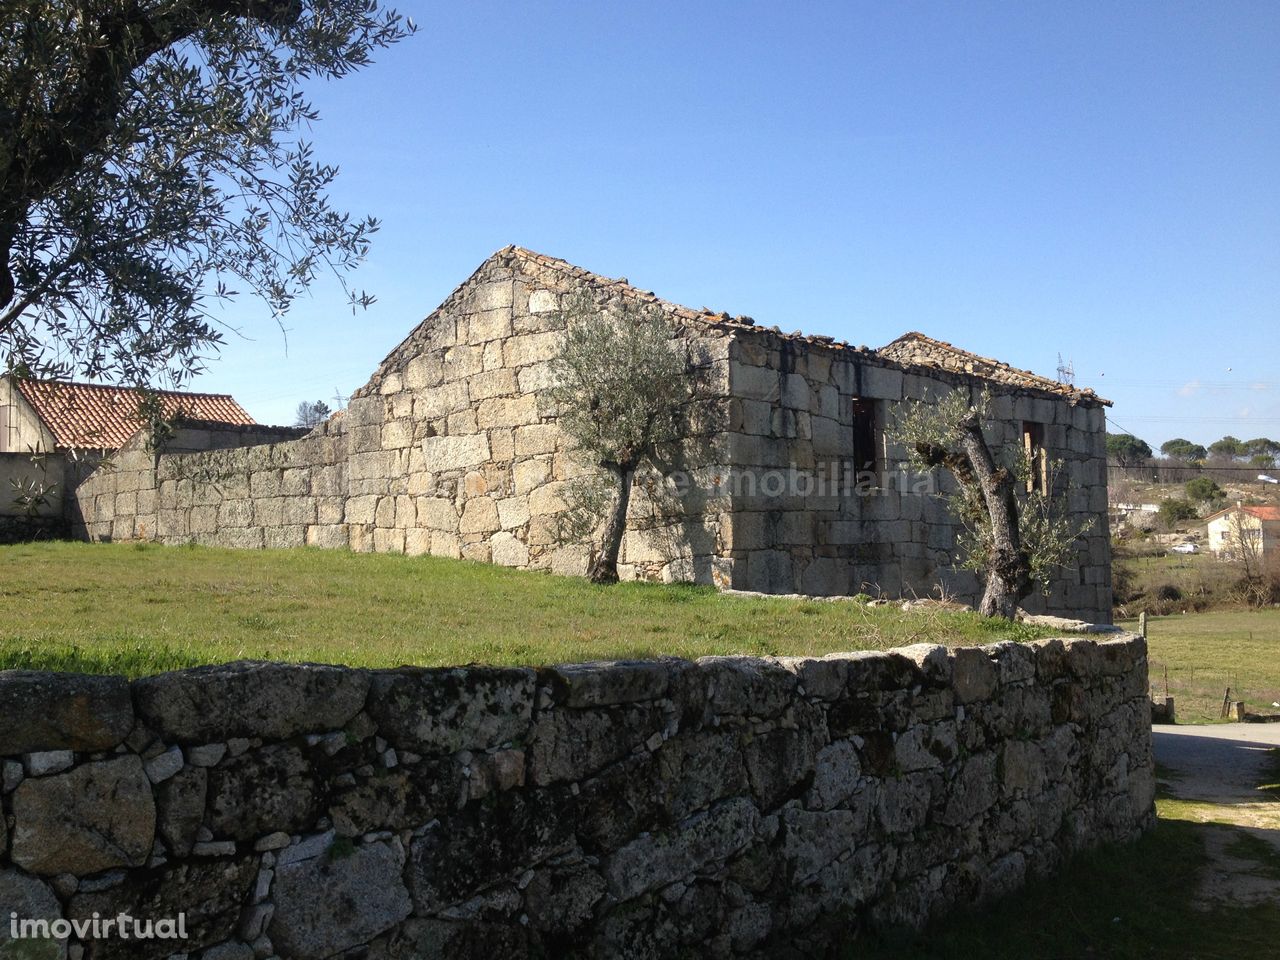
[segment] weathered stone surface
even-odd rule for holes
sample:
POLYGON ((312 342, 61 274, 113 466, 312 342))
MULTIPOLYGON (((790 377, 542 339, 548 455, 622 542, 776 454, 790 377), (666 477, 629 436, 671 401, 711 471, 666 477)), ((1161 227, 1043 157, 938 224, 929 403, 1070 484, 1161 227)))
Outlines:
POLYGON ((627 704, 609 708, 546 711, 534 723, 530 739, 529 764, 532 783, 542 785, 592 775, 609 763, 625 756, 657 734, 659 738, 667 723, 667 714, 657 705, 627 704))
POLYGON ((579 863, 561 867, 548 867, 537 870, 525 890, 525 904, 530 923, 536 930, 549 933, 567 933, 577 930, 592 919, 594 908, 606 892, 607 886, 602 876, 595 870, 584 864, 579 863))
POLYGON ((529 728, 535 682, 535 672, 526 668, 407 669, 375 672, 367 710, 383 736, 398 748, 421 753, 484 749, 524 737, 529 728))
MULTIPOLYGON (((182 747, 150 721, 139 721, 117 753, 59 771, 71 751, 26 751, 33 777, 12 759, 4 763, 2 811, 13 818, 12 832, 0 831, 0 859, 21 879, 40 871, 71 914, 164 916, 186 909, 197 933, 182 949, 194 956, 421 958, 572 955, 823 955, 862 921, 920 924, 940 909, 1004 894, 1093 843, 1130 840, 1151 824, 1153 789, 1144 648, 1122 639, 1118 645, 1006 644, 949 654, 935 647, 833 657, 602 663, 526 669, 406 669, 368 674, 369 696, 317 728, 306 713, 284 726, 269 710, 251 717, 239 732, 185 741, 182 747)), ((91 944, 86 958, 167 955, 173 947, 91 944)), ((485 475, 488 490, 510 479, 485 475)))
POLYGON ((279 740, 301 733, 339 729, 364 706, 369 683, 367 672, 323 665, 241 661, 146 677, 133 683, 139 711, 149 724, 165 737, 184 743, 201 743, 236 736, 258 736, 279 740))
POLYGON ((668 690, 673 665, 663 660, 641 661, 605 661, 558 665, 547 670, 547 679, 568 707, 603 706, 647 700, 661 699, 668 690))
POLYGON ((26 755, 24 764, 27 775, 35 777, 43 776, 69 769, 74 763, 74 753, 69 750, 37 751, 26 755))
POLYGON ((285 745, 276 745, 250 751, 209 770, 208 801, 209 822, 216 835, 247 841, 273 831, 295 832, 303 828, 316 815, 320 802, 315 773, 299 749, 285 745))
POLYGON ((490 453, 486 434, 474 434, 467 436, 441 436, 429 437, 420 442, 427 469, 437 471, 461 469, 481 465, 489 459, 490 453))
POLYGON ((745 761, 752 789, 763 810, 773 810, 786 800, 801 793, 811 777, 822 737, 808 724, 803 724, 797 729, 780 728, 748 738, 744 746, 745 761))
POLYGON ((285 955, 303 958, 325 958, 367 942, 407 918, 413 907, 401 876, 402 858, 388 843, 359 844, 352 853, 336 853, 277 868, 272 892, 276 908, 267 932, 274 946, 285 955))
MULTIPOLYGON (((420 761, 411 767, 379 771, 353 785, 334 791, 329 813, 334 826, 340 835, 351 836, 383 829, 401 829, 420 826, 457 804, 465 781, 461 764, 449 758, 433 759, 420 761)), ((472 761, 474 775, 485 768, 485 757, 479 757, 472 761)))
POLYGON ((0 755, 12 755, 30 752, 59 750, 90 751, 110 749, 122 742, 133 727, 134 718, 128 683, 124 677, 82 675, 20 670, 0 670, 0 755))
POLYGON ((10 913, 16 913, 19 920, 55 920, 63 917, 61 905, 51 889, 39 880, 13 869, 0 868, 0 960, 63 960, 67 954, 65 941, 54 940, 12 939, 11 935, 10 913))
POLYGON ((158 805, 158 833, 172 854, 179 857, 185 857, 190 853, 204 818, 208 773, 203 767, 187 767, 165 781, 157 791, 158 805))
POLYGON ((153 842, 156 816, 154 800, 140 760, 134 755, 84 764, 65 773, 23 781, 11 796, 14 819, 11 856, 14 863, 33 873, 48 876, 61 873, 83 875, 118 866, 138 866, 145 863, 153 842))
POLYGON ((240 914, 257 874, 258 860, 255 855, 240 858, 172 863, 157 870, 133 873, 121 885, 95 893, 79 893, 71 899, 67 913, 70 918, 89 919, 95 912, 105 917, 127 912, 133 917, 159 920, 184 914, 188 940, 157 939, 141 941, 112 938, 94 942, 90 956, 94 960, 115 960, 119 958, 158 960, 179 951, 191 952, 226 941, 234 935, 240 914))
POLYGON ((145 762, 144 769, 152 783, 160 783, 168 779, 181 770, 184 762, 182 752, 179 747, 174 746, 150 759, 145 762))
POLYGON ((698 669, 705 680, 709 702, 720 713, 767 717, 776 715, 792 700, 797 683, 795 674, 778 663, 751 657, 701 657, 697 662, 698 669))
POLYGON ((605 868, 605 877, 612 895, 624 901, 676 881, 713 863, 725 860, 752 841, 760 825, 759 811, 750 800, 740 798, 727 801, 683 821, 670 831, 641 837, 618 851, 610 858, 605 868))
POLYGON ((847 801, 858 787, 861 779, 861 766, 856 748, 850 740, 840 740, 823 747, 815 756, 814 773, 807 805, 816 809, 830 809, 847 801))
POLYGON ((572 846, 574 805, 569 792, 540 790, 524 793, 514 791, 495 795, 483 809, 471 806, 429 826, 423 835, 413 841, 408 874, 415 909, 420 914, 431 915, 451 904, 459 904, 509 874, 512 864, 537 864, 554 854, 567 852, 572 846))
POLYGON ((964 704, 986 699, 994 692, 998 682, 996 666, 986 651, 980 648, 958 648, 953 651, 953 685, 957 702, 964 704))

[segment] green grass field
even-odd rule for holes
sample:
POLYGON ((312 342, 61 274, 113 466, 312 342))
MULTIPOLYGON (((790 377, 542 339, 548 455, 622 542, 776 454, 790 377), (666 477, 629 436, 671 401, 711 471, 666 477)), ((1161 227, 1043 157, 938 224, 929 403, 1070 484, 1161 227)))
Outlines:
POLYGON ((42 543, 0 547, 0 668, 22 667, 136 675, 241 658, 304 660, 371 666, 468 664, 543 664, 587 659, 720 654, 815 654, 928 642, 971 644, 1041 636, 1043 631, 983 619, 975 615, 836 602, 730 597, 702 587, 642 584, 596 587, 586 581, 453 560, 315 550, 245 551, 129 544, 42 543))
MULTIPOLYGON (((1230 687, 1232 700, 1244 700, 1253 712, 1280 713, 1271 703, 1280 701, 1280 608, 1231 610, 1150 618, 1148 632, 1151 685, 1154 693, 1164 696, 1166 668, 1169 694, 1175 698, 1178 720, 1185 723, 1219 721, 1225 691, 1230 687)), ((1121 625, 1136 629, 1136 621, 1122 621, 1121 625)))

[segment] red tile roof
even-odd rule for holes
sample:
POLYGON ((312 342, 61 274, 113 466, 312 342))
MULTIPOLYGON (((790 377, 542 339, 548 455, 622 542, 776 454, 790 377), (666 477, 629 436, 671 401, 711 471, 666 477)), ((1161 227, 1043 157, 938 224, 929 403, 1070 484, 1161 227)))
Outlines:
POLYGON ((1237 510, 1266 522, 1273 522, 1280 521, 1280 507, 1267 505, 1260 506, 1246 505, 1237 505, 1219 511, 1205 518, 1208 521, 1216 520, 1237 510))
MULTIPOLYGON (((62 448, 76 447, 114 450, 124 445, 142 426, 136 412, 143 393, 135 389, 107 385, 25 380, 18 379, 13 382, 54 437, 56 446, 62 448)), ((257 422, 229 395, 164 391, 157 391, 165 417, 173 419, 199 420, 238 425, 253 425, 257 422)))

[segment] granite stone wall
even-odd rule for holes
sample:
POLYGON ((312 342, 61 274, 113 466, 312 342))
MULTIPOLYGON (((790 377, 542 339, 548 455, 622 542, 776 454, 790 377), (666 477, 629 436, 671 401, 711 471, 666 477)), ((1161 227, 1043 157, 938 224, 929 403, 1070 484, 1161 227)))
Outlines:
MULTIPOLYGON (((1124 635, 1112 641, 1056 640, 951 650, 931 645, 811 659, 730 657, 566 665, 543 669, 474 667, 372 671, 312 665, 237 663, 138 679, 0 671, 0 906, 25 918, 80 919, 126 913, 145 922, 185 915, 186 941, 85 940, 55 945, 46 956, 246 960, 250 958, 767 957, 842 955, 867 924, 909 924, 1005 895, 1085 847, 1133 839, 1154 822, 1145 641, 1124 635)), ((7 943, 8 921, 0 929, 0 957, 34 945, 7 943)))
POLYGON ((909 452, 889 440, 890 427, 905 403, 934 401, 957 389, 990 397, 991 418, 983 428, 995 452, 1020 449, 1026 425, 1037 425, 1045 458, 1056 466, 1051 478, 1057 500, 1081 535, 1073 561, 1058 573, 1047 595, 1036 592, 1023 602, 1025 609, 1109 624, 1112 605, 1105 441, 1105 408, 1098 404, 981 380, 930 367, 893 363, 868 350, 803 341, 765 329, 738 331, 730 347, 729 463, 734 473, 723 541, 734 587, 773 593, 927 595, 939 588, 956 599, 975 605, 983 590, 976 574, 956 568, 958 521, 941 495, 954 487, 945 470, 928 478, 899 471, 909 452), (874 468, 854 464, 854 399, 867 403, 875 422, 874 468), (770 489, 766 478, 786 480, 770 489))

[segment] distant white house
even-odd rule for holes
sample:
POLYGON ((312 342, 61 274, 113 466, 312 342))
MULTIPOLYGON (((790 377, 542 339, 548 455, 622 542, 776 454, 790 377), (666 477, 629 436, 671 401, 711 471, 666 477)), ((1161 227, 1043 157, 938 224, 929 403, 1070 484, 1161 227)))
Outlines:
POLYGON ((1248 506, 1238 503, 1207 518, 1209 550, 1215 555, 1225 559, 1237 557, 1242 550, 1248 550, 1257 559, 1280 555, 1280 506, 1248 506))

